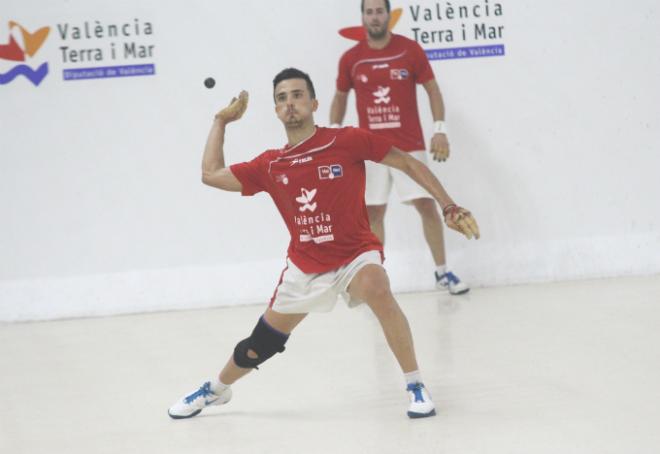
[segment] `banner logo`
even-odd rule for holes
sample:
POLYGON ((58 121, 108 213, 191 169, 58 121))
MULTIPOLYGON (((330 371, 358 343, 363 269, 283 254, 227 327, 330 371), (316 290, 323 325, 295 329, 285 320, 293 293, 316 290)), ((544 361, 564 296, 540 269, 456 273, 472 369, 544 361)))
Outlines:
MULTIPOLYGON (((7 44, 0 44, 0 60, 4 60, 14 62, 25 62, 27 57, 31 58, 35 56, 49 35, 50 27, 42 27, 31 33, 17 22, 9 21, 9 36, 7 44), (13 33, 15 30, 19 31, 22 39, 22 47, 18 42, 13 33)), ((38 86, 47 75, 49 71, 48 62, 44 62, 35 68, 25 63, 21 63, 11 68, 5 73, 0 66, 0 85, 7 85, 20 75, 29 80, 33 85, 38 86)))

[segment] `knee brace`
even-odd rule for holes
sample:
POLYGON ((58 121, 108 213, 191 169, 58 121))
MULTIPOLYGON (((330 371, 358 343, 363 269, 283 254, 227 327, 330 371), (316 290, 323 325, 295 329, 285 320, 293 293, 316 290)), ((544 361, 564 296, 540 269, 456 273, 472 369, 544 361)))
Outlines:
POLYGON ((289 335, 280 332, 273 328, 264 320, 262 315, 252 333, 249 337, 239 342, 234 349, 233 359, 237 366, 244 368, 253 368, 258 369, 258 365, 262 364, 276 353, 285 351, 285 344, 288 339, 289 335), (249 349, 256 354, 258 358, 251 358, 248 354, 249 349))

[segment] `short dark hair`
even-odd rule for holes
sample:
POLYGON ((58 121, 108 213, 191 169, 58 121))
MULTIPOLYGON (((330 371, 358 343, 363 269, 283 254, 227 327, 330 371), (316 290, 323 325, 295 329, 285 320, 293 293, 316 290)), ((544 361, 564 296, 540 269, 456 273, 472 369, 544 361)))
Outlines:
MULTIPOLYGON (((384 0, 386 9, 386 10, 389 14, 391 8, 390 7, 390 1, 388 0, 384 0)), ((361 0, 361 12, 364 12, 364 0, 361 0)))
POLYGON ((285 80, 292 79, 302 79, 306 82, 308 90, 309 90, 311 99, 316 99, 315 90, 312 82, 308 74, 298 69, 294 68, 286 68, 277 74, 273 80, 273 90, 275 90, 276 86, 281 82, 285 80))

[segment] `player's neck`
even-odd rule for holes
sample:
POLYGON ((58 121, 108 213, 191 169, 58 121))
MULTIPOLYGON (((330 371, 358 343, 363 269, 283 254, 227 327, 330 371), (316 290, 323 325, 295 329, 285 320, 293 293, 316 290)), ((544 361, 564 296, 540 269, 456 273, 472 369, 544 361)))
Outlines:
POLYGON ((303 141, 309 138, 316 133, 316 127, 313 122, 311 122, 299 128, 291 129, 286 129, 288 141, 288 146, 294 146, 303 141))
POLYGON ((373 38, 367 34, 367 45, 372 49, 379 50, 384 49, 388 45, 391 40, 392 35, 389 31, 383 38, 377 40, 373 38))

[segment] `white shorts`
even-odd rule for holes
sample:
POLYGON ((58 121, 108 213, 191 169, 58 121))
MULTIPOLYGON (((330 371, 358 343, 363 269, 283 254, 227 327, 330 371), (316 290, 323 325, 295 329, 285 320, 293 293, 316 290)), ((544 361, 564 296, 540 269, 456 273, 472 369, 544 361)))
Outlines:
POLYGON ((364 301, 352 299, 347 290, 350 283, 359 270, 370 264, 382 265, 381 252, 374 250, 362 253, 351 262, 337 269, 327 272, 306 274, 297 267, 287 258, 287 266, 283 272, 280 282, 272 298, 270 307, 277 312, 288 313, 330 312, 335 306, 340 295, 351 309, 364 301))
MULTIPOLYGON (((366 182, 365 201, 366 205, 384 205, 388 203, 390 193, 393 183, 396 188, 397 193, 400 201, 409 204, 413 200, 421 198, 433 198, 430 194, 407 175, 403 172, 388 166, 371 161, 365 161, 366 167, 366 182)), ((426 151, 413 151, 408 153, 421 162, 428 165, 428 160, 426 151)))

